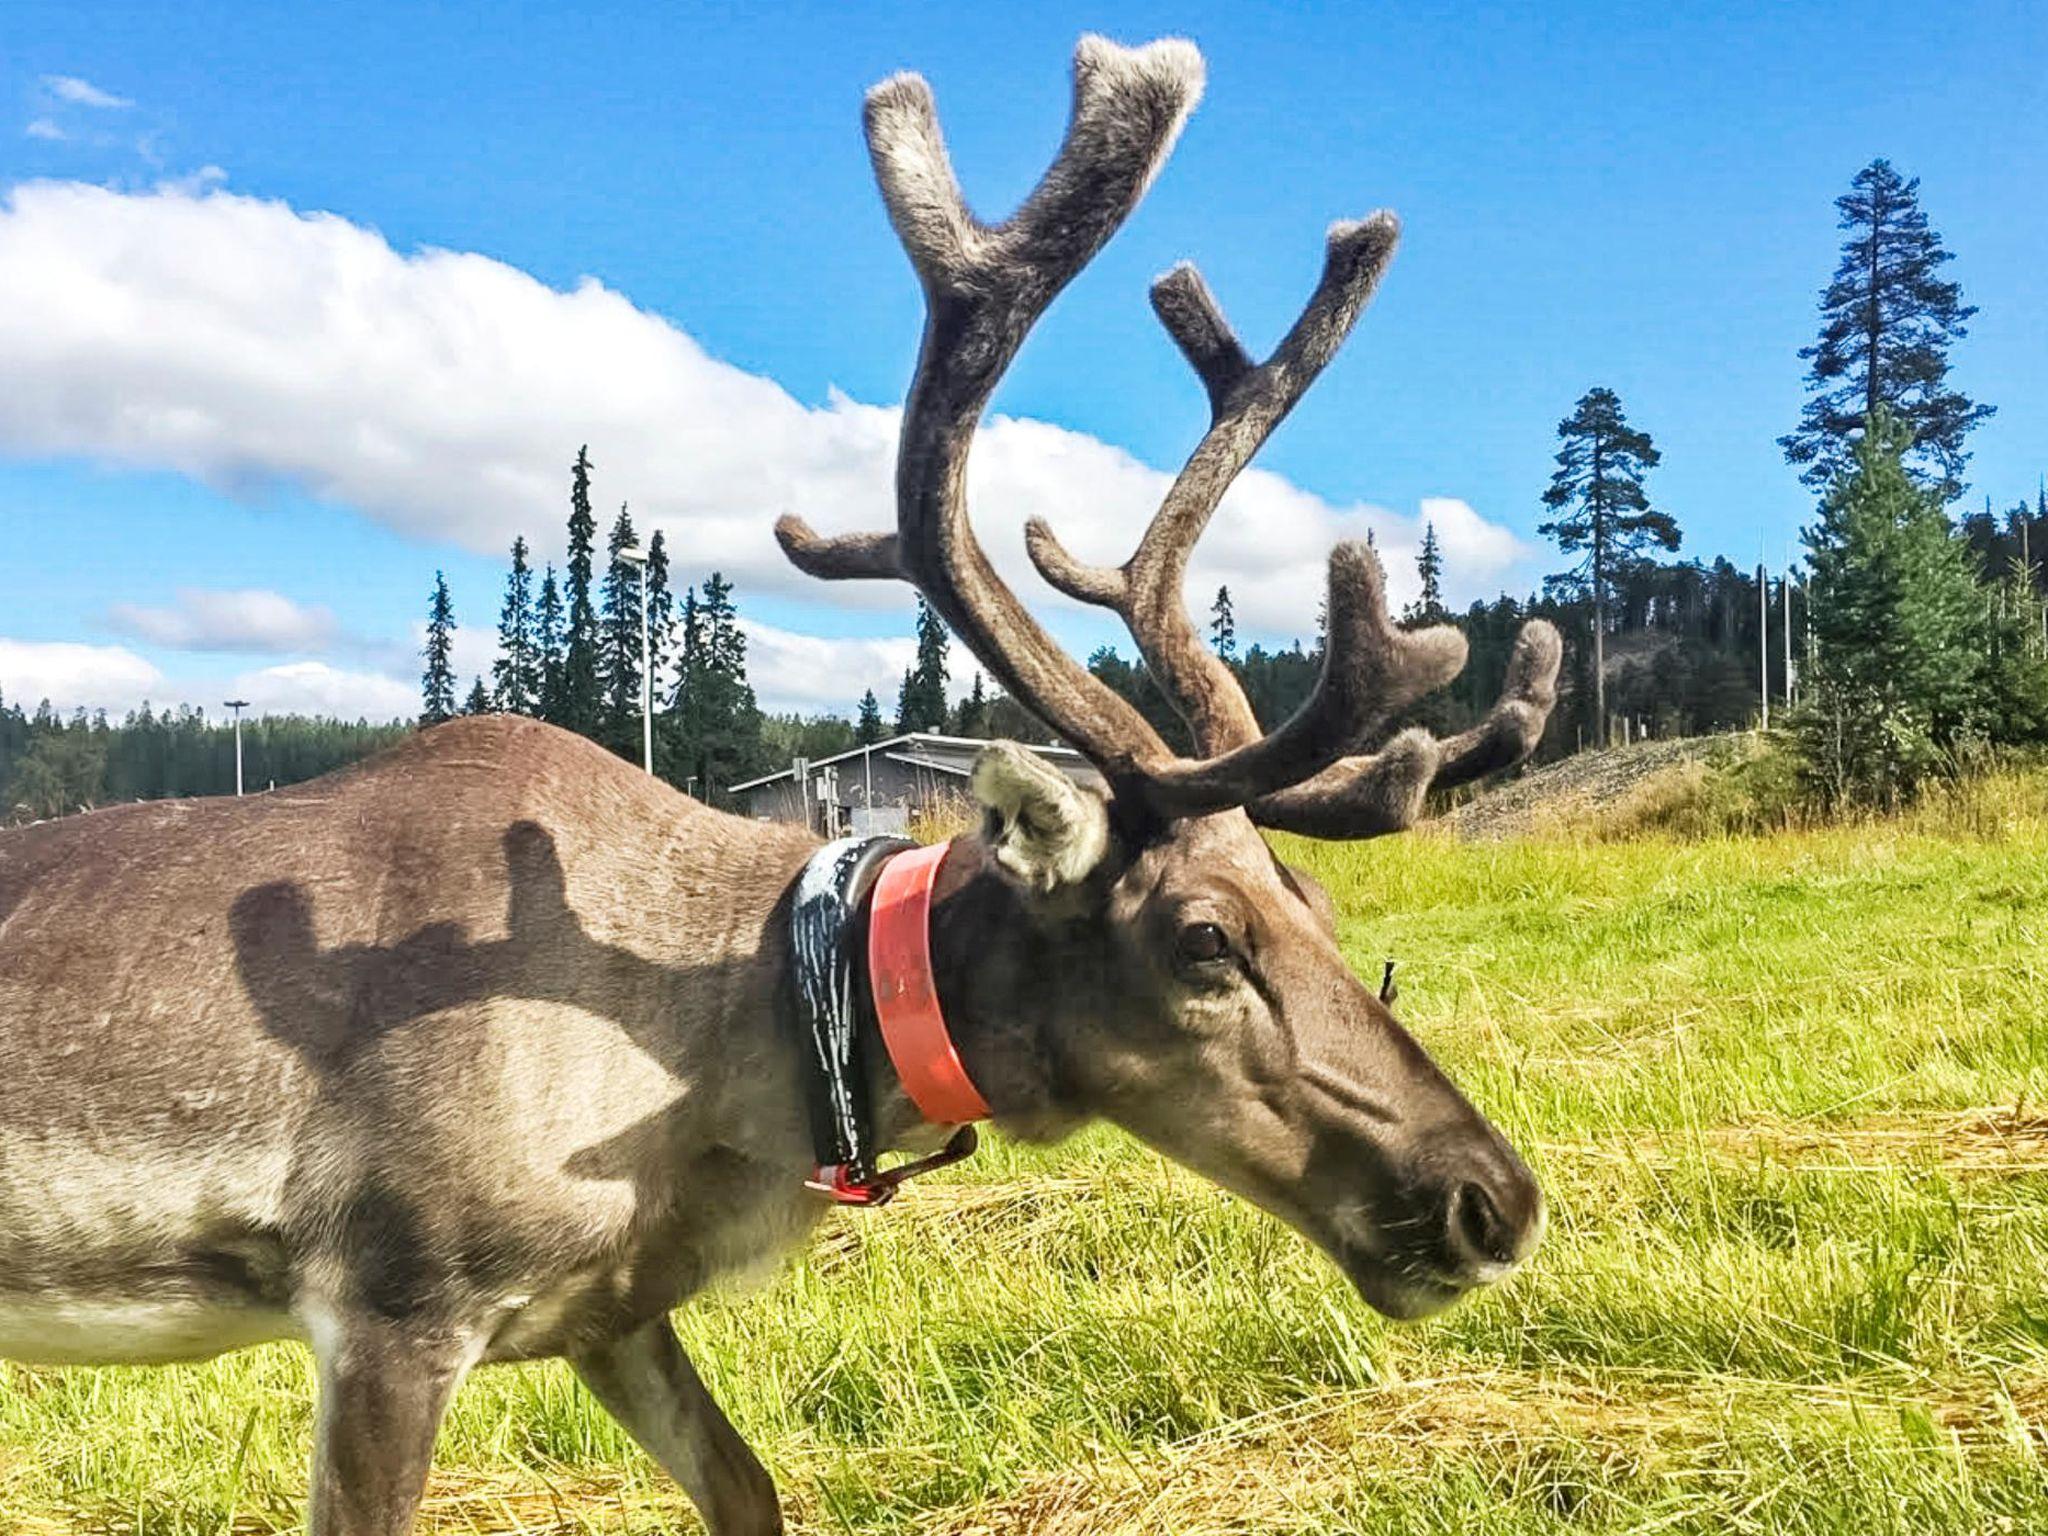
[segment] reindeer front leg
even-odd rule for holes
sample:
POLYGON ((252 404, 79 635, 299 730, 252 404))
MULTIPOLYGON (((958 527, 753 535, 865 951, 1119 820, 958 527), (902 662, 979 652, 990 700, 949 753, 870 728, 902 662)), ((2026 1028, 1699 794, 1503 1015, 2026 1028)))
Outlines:
POLYGON ((768 1474, 712 1398, 676 1338, 667 1318, 657 1318, 632 1334, 570 1357, 573 1368, 600 1403, 687 1493, 704 1518, 711 1536, 780 1536, 783 1526, 775 1490, 768 1474))
POLYGON ((408 1536, 425 1487, 437 1431, 450 1399, 478 1353, 476 1340, 440 1329, 364 1315, 327 1319, 312 1331, 320 1386, 310 1503, 310 1536, 408 1536))

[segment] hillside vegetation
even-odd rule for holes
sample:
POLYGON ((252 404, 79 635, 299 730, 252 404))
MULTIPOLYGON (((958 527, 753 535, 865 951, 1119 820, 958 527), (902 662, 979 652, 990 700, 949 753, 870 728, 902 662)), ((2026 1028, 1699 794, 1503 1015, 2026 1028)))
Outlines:
MULTIPOLYGON (((798 1531, 1107 1533, 2022 1532, 2048 1529, 2048 834, 2048 780, 2010 775, 1905 819, 1752 838, 1466 842, 1444 831, 1353 846, 1287 844, 1339 900, 1346 949, 1364 974, 1397 957, 1405 1019, 1528 1153, 1553 1198, 1552 1233, 1526 1274, 1434 1322, 1395 1328, 1374 1317, 1300 1239, 1107 1131, 1047 1151, 998 1146, 883 1212, 834 1218, 809 1258, 754 1292, 683 1313, 686 1342, 782 1484, 798 1531)), ((0 1531, 121 1530, 163 1535, 292 1529, 303 1484, 312 1390, 305 1354, 280 1346, 194 1369, 61 1371, 0 1367, 0 1531)), ((682 1500, 558 1367, 485 1370, 467 1384, 446 1429, 424 1525, 434 1532, 697 1529, 682 1500)))

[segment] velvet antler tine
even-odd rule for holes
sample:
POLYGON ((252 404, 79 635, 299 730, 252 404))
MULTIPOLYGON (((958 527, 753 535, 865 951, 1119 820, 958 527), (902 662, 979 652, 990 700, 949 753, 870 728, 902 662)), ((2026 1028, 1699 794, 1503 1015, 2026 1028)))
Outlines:
POLYGON ((1556 683, 1562 659, 1562 641, 1557 629, 1546 620, 1532 620, 1523 626, 1509 661, 1502 694, 1491 711, 1477 726, 1443 742, 1443 762, 1437 771, 1433 787, 1450 788, 1500 771, 1526 759, 1538 746, 1556 698, 1556 683))
MULTIPOLYGON (((1112 608, 1124 618, 1151 670, 1191 728, 1202 753, 1212 756, 1248 747, 1262 735, 1256 717, 1229 667, 1207 649, 1185 608, 1185 575, 1192 551, 1228 488, 1342 345, 1383 274, 1398 241, 1398 220, 1382 211, 1362 220, 1336 223, 1328 232, 1322 274, 1302 313, 1265 363, 1253 365, 1195 267, 1182 263, 1156 281, 1150 294, 1156 315, 1203 382, 1211 404, 1211 426, 1181 471, 1130 560, 1120 569, 1085 565, 1072 557, 1042 521, 1026 528, 1027 548, 1044 578, 1070 597, 1112 608)), ((1304 775, 1325 764, 1302 763, 1304 775)))
POLYGON ((1314 778, 1251 802, 1247 810, 1262 825, 1320 838, 1365 839, 1404 830, 1420 819, 1429 790, 1453 787, 1512 766, 1526 758, 1538 744, 1554 701, 1562 649, 1560 635, 1546 620, 1526 623, 1512 653, 1501 697, 1485 719, 1468 731, 1441 743, 1419 728, 1402 733, 1374 755, 1344 758, 1314 778))
POLYGON ((1171 753, 1137 711, 1058 647, 994 573, 972 530, 965 503, 966 467, 973 434, 991 393, 1040 313, 1125 220, 1158 170, 1201 90, 1202 62, 1191 44, 1171 39, 1132 50, 1089 36, 1075 50, 1073 109, 1062 145, 1041 181, 1011 220, 986 226, 970 213, 949 163, 930 88, 916 75, 895 75, 870 91, 863 111, 870 153, 887 211, 928 296, 925 332, 904 410, 897 464, 897 528, 895 534, 823 538, 787 519, 778 531, 786 553, 804 569, 832 578, 897 574, 916 584, 968 648, 1010 693, 1110 772, 1167 760, 1171 753))
POLYGON ((1178 760, 1137 710, 1060 648, 995 574, 971 528, 964 496, 971 439, 994 388, 1043 310, 1123 223, 1157 172, 1202 90, 1202 62, 1191 44, 1171 39, 1131 50, 1088 36, 1075 50, 1073 110, 1060 149, 1040 182, 1009 221, 984 225, 969 211, 949 162, 930 88, 916 75, 897 75, 873 88, 864 105, 869 149, 887 211, 927 294, 926 324, 898 441, 896 532, 823 537, 793 516, 776 525, 784 552, 804 571, 829 579, 900 577, 914 583, 1001 686, 1090 757, 1118 789, 1167 819, 1246 805, 1271 824, 1388 826, 1416 812, 1430 782, 1456 782, 1527 754, 1555 694, 1555 632, 1531 627, 1502 702, 1483 724, 1445 744, 1410 731, 1370 758, 1348 756, 1410 701, 1450 679, 1464 663, 1464 638, 1449 627, 1404 633, 1389 621, 1378 558, 1363 545, 1341 544, 1330 556, 1329 625, 1323 669, 1301 710, 1265 735, 1232 671, 1204 645, 1185 607, 1188 558, 1229 486, 1341 346, 1378 283, 1398 240, 1398 222, 1386 212, 1330 227, 1322 276, 1295 323, 1265 362, 1253 364, 1193 266, 1178 266, 1153 284, 1152 306, 1208 392, 1212 421, 1124 566, 1098 568, 1073 559, 1042 520, 1027 523, 1026 546, 1039 571, 1064 594, 1121 613, 1154 674, 1193 728, 1202 757, 1178 760))
POLYGON ((1183 261, 1153 283, 1149 296, 1155 314, 1204 384, 1212 409, 1212 419, 1221 416, 1231 391, 1254 366, 1194 265, 1183 261))
POLYGON ((886 533, 851 534, 829 537, 817 535, 801 517, 786 513, 775 524, 775 535, 787 558, 805 573, 825 580, 901 578, 903 574, 897 556, 897 535, 886 533))
POLYGON ((1463 666, 1467 648, 1463 635, 1448 625, 1414 632, 1397 630, 1388 619, 1381 570, 1376 553, 1362 542, 1346 541, 1332 550, 1324 664, 1314 689, 1295 715, 1272 732, 1214 758, 1174 761, 1148 775, 1154 803, 1168 815, 1197 815, 1256 800, 1319 774, 1410 702, 1449 681, 1463 666))

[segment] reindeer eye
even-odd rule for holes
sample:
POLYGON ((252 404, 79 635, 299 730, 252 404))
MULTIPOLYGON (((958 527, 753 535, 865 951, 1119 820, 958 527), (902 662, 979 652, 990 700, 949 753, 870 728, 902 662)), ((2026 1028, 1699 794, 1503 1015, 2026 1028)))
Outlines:
POLYGON ((1209 963, 1225 958, 1229 952, 1229 942, 1222 928, 1213 922, 1194 922, 1181 927, 1177 939, 1177 947, 1182 958, 1193 963, 1209 963))

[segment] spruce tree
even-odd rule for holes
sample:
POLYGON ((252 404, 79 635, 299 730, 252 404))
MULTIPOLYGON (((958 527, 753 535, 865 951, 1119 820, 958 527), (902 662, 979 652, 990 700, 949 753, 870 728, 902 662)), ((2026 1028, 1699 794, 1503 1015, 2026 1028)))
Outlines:
POLYGON ((1820 299, 1822 326, 1817 342, 1799 352, 1811 364, 1800 426, 1780 441, 1789 462, 1801 467, 1804 483, 1825 488, 1845 473, 1858 472, 1852 440, 1881 407, 1910 435, 1906 461, 1950 500, 1961 493, 1967 431, 1994 411, 1947 386, 1948 351, 1976 310, 1962 303, 1959 285, 1937 275, 1951 257, 1918 204, 1918 178, 1907 180, 1880 157, 1855 176, 1851 190, 1835 202, 1847 236, 1836 273, 1820 299))
POLYGON ((970 693, 954 710, 950 724, 952 735, 969 738, 984 738, 988 733, 989 703, 982 674, 977 670, 974 675, 970 693))
POLYGON ((1912 442, 1882 405, 1853 449, 1853 468, 1832 486, 1815 525, 1804 531, 1809 566, 1808 611, 1813 644, 1812 666, 1796 728, 1809 774, 1829 800, 1892 804, 1908 798, 1942 763, 1961 737, 1981 725, 1985 604, 1968 547, 1947 521, 1940 490, 1919 482, 1903 464, 1912 442))
POLYGON ((498 628, 499 654, 492 665, 495 707, 507 713, 534 714, 540 709, 541 667, 535 633, 534 604, 527 546, 523 537, 515 537, 511 549, 511 566, 498 628))
POLYGON ((1538 527, 1567 553, 1584 552, 1584 558, 1567 571, 1546 579, 1551 592, 1591 603, 1596 739, 1604 744, 1607 732, 1605 642, 1612 590, 1617 577, 1654 547, 1675 551, 1682 537, 1673 517, 1651 506, 1643 486, 1644 474, 1661 460, 1648 433, 1631 426, 1614 391, 1598 386, 1580 398, 1573 414, 1559 424, 1557 466, 1542 503, 1558 516, 1538 527))
POLYGON ((429 616, 423 654, 425 665, 422 676, 422 711, 418 721, 422 725, 432 725, 451 718, 456 712, 456 686, 452 668, 452 637, 456 628, 450 596, 444 573, 437 570, 433 592, 430 599, 429 616))
POLYGON ((917 600, 917 647, 914 663, 905 675, 898 703, 896 733, 903 734, 915 731, 945 731, 948 713, 947 697, 949 636, 942 619, 920 594, 917 600))
POLYGON ((642 657, 639 567, 621 556, 621 551, 638 545, 628 508, 622 504, 607 539, 608 562, 602 583, 602 603, 597 672, 602 705, 598 736, 615 751, 631 756, 638 741, 641 706, 642 657))
POLYGON ((865 691, 860 702, 855 730, 857 746, 871 746, 883 739, 885 728, 878 701, 871 687, 865 691))
POLYGON ((762 716, 746 676, 745 643, 730 582, 714 571, 697 591, 686 593, 679 660, 676 704, 672 712, 675 768, 685 779, 696 779, 695 793, 708 800, 762 766, 762 716))
POLYGON ((649 635, 648 667, 656 692, 654 702, 658 710, 664 705, 660 695, 661 680, 667 673, 675 623, 674 598, 670 586, 670 561, 663 531, 657 529, 648 544, 643 578, 646 582, 649 635))
POLYGON ((1408 616, 1417 623, 1433 624, 1441 622, 1448 615, 1442 603, 1441 586, 1442 562, 1439 543, 1432 521, 1425 524, 1425 535, 1417 559, 1417 569, 1420 585, 1418 598, 1408 616))
POLYGON ((572 466, 571 512, 569 516, 562 670, 557 708, 549 717, 559 724, 586 735, 595 735, 602 719, 603 703, 599 670, 601 639, 592 594, 595 523, 590 500, 590 463, 585 445, 572 466))
POLYGON ((1216 655, 1227 663, 1236 659, 1237 647, 1233 605, 1228 586, 1223 584, 1218 589, 1213 607, 1210 626, 1212 647, 1216 655))
POLYGON ((559 725, 563 720, 565 616, 555 572, 551 563, 546 568, 534 609, 533 630, 537 712, 544 719, 559 725))
POLYGON ((482 679, 479 674, 473 678, 473 685, 464 702, 463 713, 469 715, 481 715, 493 712, 494 706, 492 695, 485 687, 482 679))

